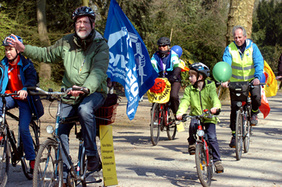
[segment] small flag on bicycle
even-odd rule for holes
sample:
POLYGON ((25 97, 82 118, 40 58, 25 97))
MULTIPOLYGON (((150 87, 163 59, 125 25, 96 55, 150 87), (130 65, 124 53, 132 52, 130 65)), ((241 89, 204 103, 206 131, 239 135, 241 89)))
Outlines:
POLYGON ((265 60, 264 63, 264 70, 263 72, 266 78, 265 83, 264 89, 265 91, 265 96, 268 97, 275 96, 277 94, 278 88, 277 81, 275 75, 272 70, 271 68, 265 60))
POLYGON ((107 74, 112 82, 118 82, 125 87, 125 95, 128 101, 127 108, 127 116, 131 121, 134 117, 138 107, 140 98, 154 85, 154 80, 158 75, 154 70, 151 63, 149 54, 145 45, 142 39, 122 10, 118 4, 115 0, 111 0, 104 36, 108 41, 109 48, 110 54, 110 60, 108 69, 107 74))

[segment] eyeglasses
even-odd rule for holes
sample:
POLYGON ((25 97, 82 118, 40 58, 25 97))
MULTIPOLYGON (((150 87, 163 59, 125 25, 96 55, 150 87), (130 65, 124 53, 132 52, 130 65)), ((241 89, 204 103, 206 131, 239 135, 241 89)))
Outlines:
POLYGON ((81 24, 86 25, 90 24, 90 22, 88 21, 77 21, 74 23, 78 26, 83 25, 81 24))
POLYGON ((157 47, 166 47, 168 45, 160 45, 157 47))

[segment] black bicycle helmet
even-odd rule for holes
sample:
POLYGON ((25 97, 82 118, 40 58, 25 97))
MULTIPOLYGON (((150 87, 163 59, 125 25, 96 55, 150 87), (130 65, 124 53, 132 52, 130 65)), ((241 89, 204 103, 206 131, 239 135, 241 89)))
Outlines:
MULTIPOLYGON (((11 44, 6 40, 9 38, 11 38, 15 40, 16 39, 12 36, 11 35, 7 36, 4 40, 3 39, 2 46, 8 46, 11 44)), ((23 43, 23 41, 21 37, 20 36, 16 36, 18 40, 22 43, 23 43)))
POLYGON ((210 71, 208 67, 204 64, 200 62, 196 62, 189 66, 190 70, 193 70, 202 74, 205 78, 210 76, 210 71))
POLYGON ((94 20, 95 22, 95 13, 91 8, 86 6, 83 6, 78 8, 73 12, 72 17, 72 18, 75 22, 77 18, 81 16, 87 16, 94 20))
POLYGON ((157 42, 158 46, 163 46, 167 45, 170 46, 170 39, 166 37, 161 37, 157 42))

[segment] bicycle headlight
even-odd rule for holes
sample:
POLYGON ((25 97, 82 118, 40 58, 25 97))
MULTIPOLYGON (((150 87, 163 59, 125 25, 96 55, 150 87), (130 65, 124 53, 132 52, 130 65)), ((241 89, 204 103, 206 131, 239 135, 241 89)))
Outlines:
POLYGON ((53 127, 54 126, 48 125, 46 128, 47 133, 52 134, 54 130, 53 127))
POLYGON ((241 107, 242 106, 242 102, 238 102, 236 103, 237 107, 241 107))
POLYGON ((198 136, 204 136, 204 130, 198 130, 197 133, 198 136))

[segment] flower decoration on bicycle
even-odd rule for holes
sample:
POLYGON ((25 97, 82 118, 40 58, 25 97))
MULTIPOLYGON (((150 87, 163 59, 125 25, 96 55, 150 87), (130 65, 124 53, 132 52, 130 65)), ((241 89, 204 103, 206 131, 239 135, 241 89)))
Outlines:
POLYGON ((156 77, 154 86, 150 88, 147 92, 149 102, 154 103, 167 103, 169 101, 170 97, 171 85, 167 78, 157 78, 156 77))

